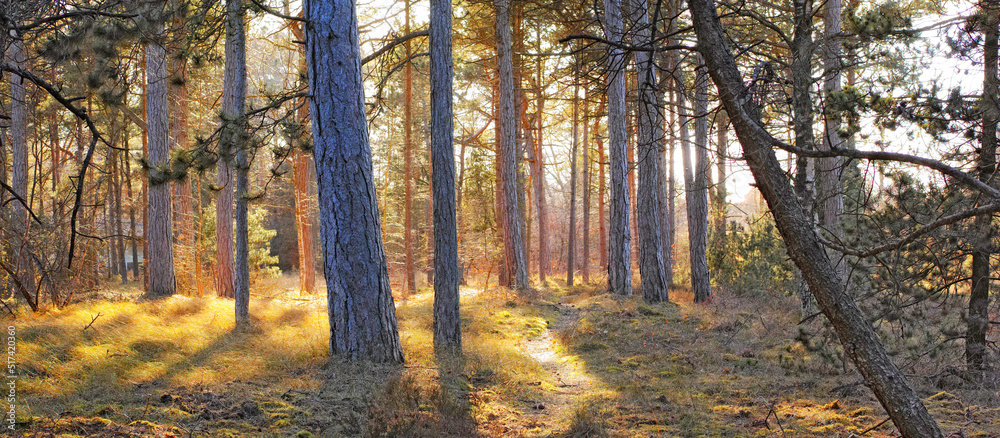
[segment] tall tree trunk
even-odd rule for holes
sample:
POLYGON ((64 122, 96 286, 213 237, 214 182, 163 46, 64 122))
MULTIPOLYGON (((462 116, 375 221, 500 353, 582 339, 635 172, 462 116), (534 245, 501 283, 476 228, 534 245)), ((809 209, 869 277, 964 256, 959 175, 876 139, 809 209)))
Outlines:
POLYGON ((576 240, 576 220, 577 186, 577 158, 579 138, 579 84, 578 80, 579 74, 579 62, 578 58, 574 57, 574 73, 572 121, 572 144, 570 160, 571 173, 570 180, 570 190, 569 237, 567 256, 567 265, 566 284, 571 287, 574 283, 576 240))
MULTIPOLYGON (((316 269, 312 218, 310 213, 309 202, 312 198, 309 193, 309 182, 313 180, 312 164, 312 155, 301 148, 295 148, 293 159, 294 164, 293 173, 295 200, 295 211, 298 253, 299 286, 300 290, 310 295, 315 293, 316 269)), ((309 116, 308 111, 308 98, 303 97, 297 103, 296 122, 300 128, 297 132, 299 136, 298 141, 304 144, 310 140, 309 132, 306 128, 309 116)), ((294 38, 299 41, 305 41, 303 23, 299 21, 289 23, 294 38)), ((299 44, 298 49, 298 68, 304 74, 306 70, 305 61, 306 54, 304 45, 299 44)), ((286 15, 290 15, 289 0, 284 1, 284 11, 286 15)))
MULTIPOLYGON (((978 235, 973 244, 972 258, 971 289, 969 300, 965 356, 968 368, 978 371, 984 371, 988 368, 987 357, 987 335, 990 328, 989 315, 989 295, 991 279, 990 256, 990 247, 994 239, 991 225, 993 220, 992 214, 976 217, 975 226, 978 235)), ((992 185, 996 185, 995 177, 997 169, 996 157, 998 120, 1000 120, 1000 77, 998 77, 998 37, 1000 30, 1000 5, 995 1, 982 1, 980 5, 984 29, 984 76, 983 95, 981 101, 983 118, 980 150, 977 165, 979 179, 992 185)))
POLYGON ((727 175, 728 129, 728 117, 724 111, 719 111, 715 120, 715 124, 717 132, 717 141, 716 166, 717 178, 714 196, 714 204, 712 209, 714 217, 713 225, 715 237, 715 241, 724 246, 726 240, 727 202, 727 192, 726 183, 727 175))
MULTIPOLYGON (((538 252, 540 284, 544 285, 547 277, 551 274, 552 258, 549 235, 549 226, 548 207, 546 195, 545 168, 543 145, 544 105, 545 101, 542 79, 542 72, 544 65, 541 57, 537 57, 536 81, 537 85, 535 122, 536 123, 534 175, 532 176, 538 212, 538 230, 539 248, 538 252)), ((539 45, 537 49, 540 51, 540 33, 538 33, 539 45)))
POLYGON ((459 282, 458 243, 456 214, 452 92, 453 88, 452 43, 452 0, 432 0, 430 6, 430 23, 429 27, 431 100, 431 140, 434 207, 434 318, 433 325, 435 350, 461 354, 461 320, 459 310, 459 282))
POLYGON ((364 100, 357 18, 354 2, 349 0, 315 0, 306 3, 306 36, 310 107, 316 164, 331 336, 331 354, 354 359, 366 359, 378 362, 402 362, 403 358, 383 245, 376 198, 364 100))
MULTIPOLYGON (((638 163, 637 214, 639 245, 639 264, 643 297, 646 302, 657 303, 669 300, 668 289, 664 269, 660 214, 661 167, 659 163, 661 152, 658 144, 663 136, 663 118, 657 87, 655 59, 652 52, 639 51, 634 54, 637 75, 638 107, 637 111, 638 163)), ((631 0, 632 21, 638 26, 633 44, 641 46, 653 43, 655 35, 650 31, 649 5, 646 0, 631 0)))
MULTIPOLYGON (((170 109, 172 116, 170 122, 172 149, 181 150, 189 147, 188 126, 188 114, 189 100, 187 88, 187 56, 184 52, 186 48, 186 35, 185 18, 175 11, 172 40, 176 43, 170 47, 170 73, 172 77, 170 89, 170 109)), ((183 293, 190 293, 194 282, 193 256, 194 250, 194 229, 193 202, 190 177, 173 182, 175 234, 177 238, 177 267, 180 272, 178 287, 183 293)), ((172 0, 172 7, 179 10, 181 0, 172 0)))
MULTIPOLYGON (((35 275, 31 258, 29 254, 30 226, 28 207, 31 201, 28 191, 29 176, 27 136, 28 118, 28 103, 23 78, 11 72, 9 76, 11 84, 11 97, 10 130, 12 150, 11 182, 10 186, 27 205, 17 201, 11 202, 13 228, 11 247, 16 265, 15 272, 22 287, 22 295, 35 291, 35 275)), ((23 42, 18 35, 12 35, 8 56, 14 66, 24 69, 27 58, 23 42)))
POLYGON ((745 102, 750 102, 750 96, 731 53, 712 0, 690 0, 689 4, 699 49, 706 59, 707 66, 733 125, 756 183, 768 205, 791 258, 801 271, 825 316, 829 319, 847 355, 864 378, 904 438, 941 437, 941 432, 904 375, 888 356, 873 329, 846 290, 844 283, 822 245, 804 208, 799 204, 771 147, 773 138, 749 116, 745 102))
POLYGON ((708 212, 708 179, 709 165, 707 157, 708 147, 707 100, 708 75, 702 60, 699 56, 696 69, 695 90, 695 134, 694 157, 685 156, 685 169, 692 167, 694 172, 686 192, 692 289, 695 303, 707 302, 711 297, 711 289, 706 250, 707 246, 708 212))
POLYGON ((582 161, 584 165, 583 178, 583 201, 582 212, 583 222, 581 266, 581 275, 583 284, 589 284, 590 264, 590 227, 591 205, 591 170, 589 148, 589 125, 587 121, 589 105, 589 90, 585 90, 583 103, 582 116, 583 133, 582 134, 582 143, 583 154, 582 161))
MULTIPOLYGON (((404 80, 404 108, 403 113, 404 147, 404 174, 405 186, 404 209, 404 242, 405 254, 404 277, 404 290, 408 295, 416 291, 415 282, 413 247, 412 194, 413 179, 412 168, 413 164, 412 153, 413 148, 412 141, 412 63, 408 61, 411 56, 411 47, 409 39, 405 44, 406 62, 404 80)), ((410 0, 404 0, 404 33, 408 34, 410 30, 409 18, 410 14, 410 0)))
MULTIPOLYGON (((795 144, 798 148, 810 150, 816 148, 813 127, 813 105, 810 90, 813 84, 812 71, 812 59, 814 52, 812 36, 814 10, 812 0, 794 0, 794 32, 791 49, 792 55, 791 73, 792 81, 793 128, 795 136, 795 144)), ((812 216, 815 206, 813 181, 816 173, 815 166, 816 160, 800 155, 796 157, 796 171, 794 183, 794 190, 800 202, 812 216)), ((800 279, 797 291, 800 303, 800 312, 803 318, 816 312, 814 301, 804 281, 800 279)))
POLYGON ((606 106, 607 95, 605 92, 601 97, 601 101, 597 111, 598 117, 595 117, 594 128, 597 147, 599 168, 598 175, 599 184, 598 191, 598 218, 600 266, 606 273, 608 268, 607 221, 606 207, 607 195, 607 182, 606 169, 607 163, 603 138, 600 134, 600 115, 603 114, 606 106))
POLYGON ((525 291, 528 287, 528 277, 523 243, 521 239, 520 215, 518 202, 516 157, 517 153, 516 136, 516 108, 511 43, 510 0, 495 0, 494 4, 498 61, 499 93, 499 117, 498 121, 500 136, 497 141, 500 154, 498 161, 500 169, 503 201, 500 214, 504 215, 503 230, 505 265, 510 287, 525 291))
MULTIPOLYGON (((824 48, 822 54, 824 73, 824 100, 826 104, 823 111, 824 123, 824 135, 821 144, 822 150, 830 150, 842 147, 842 140, 839 133, 840 125, 840 114, 833 107, 831 95, 841 92, 842 47, 841 38, 841 18, 842 0, 827 0, 824 9, 824 48)), ((820 186, 819 199, 822 203, 821 218, 823 227, 834 236, 840 236, 840 215, 843 210, 843 202, 841 186, 842 160, 838 157, 828 157, 819 159, 820 186)), ((841 260, 837 260, 837 265, 843 275, 845 267, 841 260)))
MULTIPOLYGON (((148 269, 149 285, 146 295, 156 298, 172 296, 176 289, 172 246, 171 190, 170 181, 161 170, 169 164, 169 147, 168 114, 166 54, 162 41, 163 35, 163 23, 159 22, 154 25, 153 38, 146 46, 147 84, 146 110, 148 130, 148 161, 150 166, 148 192, 148 221, 145 230, 149 249, 145 254, 148 269)), ((159 3, 153 7, 159 11, 163 11, 163 4, 159 3)))
MULTIPOLYGON (((630 234, 629 229, 629 211, 630 207, 627 178, 628 168, 627 155, 625 62, 626 58, 623 50, 616 46, 609 46, 607 62, 608 136, 611 179, 609 247, 608 254, 608 284, 610 292, 619 295, 632 295, 630 234)), ((622 9, 621 0, 605 0, 605 20, 606 38, 613 42, 622 43, 622 9)))
MULTIPOLYGON (((247 205, 248 175, 250 164, 247 155, 247 128, 244 113, 247 91, 245 18, 242 0, 226 0, 226 57, 222 81, 222 132, 219 143, 220 157, 230 157, 235 153, 236 188, 235 234, 236 247, 233 256, 233 295, 235 299, 236 325, 244 325, 250 322, 250 279, 249 256, 249 232, 247 224, 247 205)), ((225 238, 222 233, 218 233, 219 240, 225 238)), ((216 207, 221 210, 224 206, 220 205, 216 207)))

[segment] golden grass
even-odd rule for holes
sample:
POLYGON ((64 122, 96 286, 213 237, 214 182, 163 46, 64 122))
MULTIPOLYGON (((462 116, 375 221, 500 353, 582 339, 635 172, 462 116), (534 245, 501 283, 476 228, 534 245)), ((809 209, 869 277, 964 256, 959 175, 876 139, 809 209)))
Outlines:
MULTIPOLYGON (((20 431, 27 436, 175 436, 232 437, 263 436, 569 437, 666 436, 747 437, 758 436, 823 437, 856 435, 880 423, 886 416, 862 385, 831 394, 833 389, 856 380, 853 372, 808 352, 797 341, 797 302, 779 295, 761 301, 722 295, 709 305, 693 305, 689 292, 673 291, 674 303, 649 305, 636 298, 622 299, 604 294, 600 286, 550 287, 524 298, 504 289, 463 290, 464 358, 437 357, 432 347, 432 296, 428 291, 397 301, 397 315, 407 363, 400 367, 328 358, 329 329, 324 296, 302 297, 287 278, 254 293, 251 302, 252 328, 235 332, 231 299, 175 297, 159 301, 133 301, 139 291, 117 287, 92 300, 15 319, 18 336, 18 417, 20 431), (520 347, 554 325, 561 320, 556 336, 558 360, 572 362, 595 380, 594 387, 562 415, 534 412, 531 405, 551 398, 561 382, 520 347)), ((961 430, 967 436, 1000 436, 1000 396, 988 388, 941 391, 920 386, 936 419, 948 433, 961 430)), ((865 437, 892 437, 893 427, 887 423, 866 432, 865 437)))

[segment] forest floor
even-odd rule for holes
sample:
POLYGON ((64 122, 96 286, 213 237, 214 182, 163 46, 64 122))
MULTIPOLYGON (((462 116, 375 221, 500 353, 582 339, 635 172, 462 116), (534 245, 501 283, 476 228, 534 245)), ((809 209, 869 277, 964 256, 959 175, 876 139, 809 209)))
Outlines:
MULTIPOLYGON (((0 429, 9 436, 196 437, 316 436, 521 437, 567 436, 804 437, 895 437, 894 428, 854 371, 833 356, 807 350, 795 339, 799 334, 797 302, 788 296, 740 297, 720 293, 712 304, 695 305, 684 291, 672 291, 672 303, 648 305, 636 297, 624 299, 605 294, 596 286, 566 288, 553 285, 522 297, 502 289, 463 288, 463 359, 435 357, 432 346, 432 294, 426 291, 397 301, 400 336, 408 362, 401 367, 328 360, 329 329, 323 297, 300 296, 285 283, 252 295, 253 327, 233 332, 232 300, 178 297, 155 302, 137 301, 134 287, 111 288, 71 306, 4 320, 16 329, 16 364, 21 372, 16 384, 16 430, 0 429)), ((973 386, 944 368, 933 376, 915 377, 912 381, 948 437, 1000 437, 1000 384, 995 376, 973 386)))

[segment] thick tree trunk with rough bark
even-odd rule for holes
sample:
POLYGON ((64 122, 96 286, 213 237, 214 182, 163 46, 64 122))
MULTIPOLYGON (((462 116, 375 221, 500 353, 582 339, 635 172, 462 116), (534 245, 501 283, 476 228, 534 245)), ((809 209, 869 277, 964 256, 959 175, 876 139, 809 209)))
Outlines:
POLYGON ((148 247, 145 257, 148 270, 149 283, 146 295, 155 298, 172 296, 175 292, 175 284, 172 242, 171 193, 170 181, 161 169, 169 164, 169 146, 167 86, 168 82, 166 53, 162 42, 163 34, 163 23, 155 24, 154 36, 146 46, 147 88, 146 109, 148 132, 148 162, 150 166, 148 193, 148 219, 145 231, 148 247))
MULTIPOLYGON (((627 155, 625 63, 626 59, 623 49, 609 45, 607 63, 608 135, 611 181, 608 262, 608 286, 611 293, 622 295, 632 295, 631 262, 631 251, 629 221, 630 206, 627 177, 628 169, 627 155)), ((605 26, 607 40, 622 43, 622 9, 621 0, 605 0, 605 26)))
MULTIPOLYGON (((968 315, 965 356, 968 368, 978 371, 983 371, 989 368, 988 358, 987 335, 990 329, 989 314, 989 297, 991 278, 990 259, 991 253, 989 248, 993 241, 992 224, 993 218, 991 214, 976 217, 975 225, 977 234, 973 247, 972 256, 971 289, 968 306, 968 315)), ((998 119, 1000 121, 1000 77, 998 77, 998 34, 1000 34, 1000 3, 983 1, 980 12, 984 17, 984 76, 983 95, 981 101, 983 118, 980 150, 977 165, 979 179, 992 185, 996 185, 997 161, 996 163, 998 119)))
POLYGON ((891 361, 873 329, 846 290, 846 286, 820 242, 806 211, 799 203, 771 147, 773 139, 748 113, 751 98, 730 51, 712 0, 689 0, 698 44, 726 110, 730 117, 757 185, 768 205, 791 258, 802 273, 824 314, 832 324, 848 357, 862 375, 904 438, 941 437, 941 432, 900 369, 891 361))
POLYGON ((354 2, 349 0, 314 0, 306 3, 306 35, 309 90, 312 95, 310 107, 319 193, 320 216, 331 335, 331 354, 353 359, 366 359, 378 362, 402 362, 403 358, 383 246, 375 189, 364 102, 357 16, 354 2))
POLYGON ((434 202, 434 316, 433 325, 435 350, 461 354, 461 320, 459 310, 459 280, 458 245, 456 213, 452 94, 453 87, 452 44, 452 0, 431 0, 429 34, 430 52, 432 173, 434 202))
POLYGON ((516 158, 517 154, 516 135, 516 92, 514 88, 511 37, 510 7, 509 0, 494 0, 496 40, 498 57, 499 95, 499 113, 498 128, 500 135, 497 141, 500 155, 497 159, 501 177, 501 196, 503 197, 499 214, 505 216, 502 222, 503 230, 505 268, 509 282, 508 286, 521 290, 528 289, 528 276, 522 235, 518 200, 516 158))
POLYGON ((708 147, 707 98, 708 76, 703 63, 700 58, 696 68, 694 108, 695 126, 695 141, 693 158, 690 153, 684 154, 686 170, 693 167, 693 175, 689 175, 686 193, 692 289, 695 303, 707 302, 711 297, 710 276, 707 261, 708 199, 708 179, 709 165, 707 157, 708 147))
MULTIPOLYGON (((637 218, 639 245, 639 264, 643 297, 646 302, 657 303, 670 300, 663 259, 662 231, 660 221, 660 193, 663 169, 659 164, 661 153, 659 143, 663 135, 663 115, 659 99, 655 58, 653 52, 639 51, 634 53, 636 69, 639 105, 637 111, 638 148, 637 155, 639 178, 637 190, 637 218)), ((646 0, 630 0, 632 20, 638 28, 633 43, 636 47, 653 43, 653 35, 649 27, 649 8, 646 0)))

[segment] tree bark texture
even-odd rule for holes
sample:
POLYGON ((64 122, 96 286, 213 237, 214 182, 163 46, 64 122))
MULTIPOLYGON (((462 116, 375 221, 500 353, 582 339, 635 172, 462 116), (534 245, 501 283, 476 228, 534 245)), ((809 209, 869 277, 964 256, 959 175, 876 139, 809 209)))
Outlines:
POLYGON ((707 261, 708 199, 708 175, 709 171, 708 152, 707 94, 708 78, 703 61, 699 58, 696 68, 694 108, 695 134, 694 157, 685 157, 685 166, 693 166, 693 177, 686 192, 692 288, 695 303, 707 302, 711 297, 710 276, 707 261), (690 164, 690 158, 695 160, 690 164))
MULTIPOLYGON (((293 180, 295 199, 295 210, 298 251, 299 287, 301 291, 311 295, 315 293, 316 271, 312 216, 310 210, 310 203, 309 182, 314 180, 314 176, 312 154, 296 147, 293 153, 293 180)), ((297 141, 304 144, 311 140, 307 129, 309 117, 309 111, 307 98, 297 102, 296 121, 297 125, 301 127, 297 141)), ((304 26, 302 22, 296 21, 289 24, 294 38, 299 41, 305 41, 304 26)), ((305 57, 305 45, 299 44, 298 49, 299 60, 298 67, 301 72, 306 72, 305 57)), ((285 14, 289 15, 288 0, 285 0, 285 14)))
MULTIPOLYGON (((661 152, 659 145, 663 134, 663 116, 659 99, 655 59, 652 52, 640 51, 634 53, 636 66, 638 97, 637 122, 638 146, 637 155, 639 178, 637 190, 637 220, 639 244, 639 264, 643 297, 646 302, 657 303, 669 300, 663 257, 662 232, 660 221, 660 193, 663 168, 659 164, 661 152)), ((642 46, 653 42, 649 24, 649 6, 646 0, 631 0, 632 20, 637 28, 633 45, 642 46)))
POLYGON ((834 327, 846 354, 861 374, 904 438, 941 437, 941 432, 900 369, 891 361, 873 329, 846 290, 846 286, 820 242, 806 211, 799 203, 771 147, 773 139, 748 113, 752 100, 730 51, 712 0, 690 0, 689 4, 698 41, 698 49, 702 53, 725 108, 730 117, 757 185, 768 205, 791 258, 802 273, 824 314, 834 327))
POLYGON ((591 188, 591 169, 590 160, 589 125, 587 121, 589 106, 588 104, 589 94, 585 89, 582 112, 583 114, 582 126, 583 124, 582 143, 583 154, 582 161, 584 166, 583 171, 583 189, 582 224, 583 232, 582 232, 581 279, 584 284, 589 284, 590 266, 590 244, 591 188))
POLYGON ((509 286, 519 290, 526 290, 528 286, 528 278, 524 247, 522 240, 518 199, 516 158, 517 154, 516 133, 517 126, 516 109, 516 93, 514 87, 511 42, 510 0, 494 0, 496 40, 498 59, 499 93, 499 131, 498 146, 500 154, 498 161, 501 176, 502 210, 499 214, 504 216, 503 224, 504 257, 509 286))
MULTIPOLYGON (((975 224, 977 237, 973 243, 972 259, 971 288, 968 306, 968 317, 965 354, 967 365, 971 370, 982 371, 988 369, 988 356, 987 335, 990 329, 989 314, 989 295, 991 279, 990 258, 991 254, 989 248, 992 244, 994 238, 991 225, 993 218, 991 214, 976 217, 975 224)), ((1000 119, 1000 77, 998 77, 998 34, 1000 34, 1000 2, 983 1, 980 7, 984 20, 984 76, 983 95, 981 100, 983 119, 982 125, 981 146, 977 163, 979 179, 992 185, 996 185, 995 179, 997 168, 996 160, 998 119, 1000 119)))
POLYGON ((568 243, 566 284, 571 287, 574 284, 576 240, 576 231, 577 175, 577 161, 579 142, 579 85, 578 81, 579 65, 579 60, 574 57, 574 75, 572 121, 572 142, 570 158, 571 175, 570 176, 570 205, 568 243))
POLYGON ((366 359, 378 362, 402 362, 403 358, 381 234, 364 103, 357 17, 354 1, 348 0, 311 0, 306 3, 306 41, 309 88, 311 95, 310 108, 317 174, 325 276, 327 283, 331 354, 353 359, 366 359))
POLYGON ((149 284, 146 295, 154 298, 167 297, 175 293, 174 265, 172 244, 171 189, 170 181, 162 170, 169 165, 168 97, 168 81, 166 53, 163 44, 163 22, 156 24, 152 39, 146 46, 146 66, 147 86, 146 111, 148 131, 148 148, 149 178, 147 211, 148 215, 145 231, 148 247, 145 258, 148 269, 149 284))
MULTIPOLYGON (((627 157, 625 55, 621 48, 608 45, 607 72, 608 143, 610 159, 610 208, 608 256, 608 286, 611 293, 622 295, 632 295, 631 262, 631 251, 629 221, 630 204, 627 179, 628 167, 627 157)), ((608 40, 622 44, 622 7, 621 0, 605 0, 605 27, 608 40)))
POLYGON ((242 325, 249 322, 249 260, 247 205, 249 160, 247 151, 248 135, 244 113, 247 87, 245 54, 246 50, 245 26, 245 14, 242 0, 227 0, 225 56, 223 87, 222 122, 224 126, 220 142, 220 149, 226 150, 228 155, 235 153, 235 244, 233 277, 236 323, 242 325))
MULTIPOLYGON (((413 149, 412 134, 412 63, 405 60, 404 83, 404 107, 403 111, 404 149, 404 176, 405 182, 404 205, 404 247, 405 253, 404 276, 404 288, 407 293, 412 293, 416 292, 414 269, 412 203, 413 177, 412 170, 413 162, 412 153, 413 149)), ((404 0, 404 31, 407 35, 410 31, 409 18, 410 0, 404 0)), ((405 44, 405 53, 408 60, 411 55, 411 47, 409 39, 405 44)))
POLYGON ((429 27, 431 104, 431 137, 433 192, 434 198, 434 318, 433 325, 435 350, 446 350, 451 353, 461 353, 461 320, 459 310, 460 296, 459 289, 460 275, 458 259, 458 244, 456 211, 452 92, 453 88, 452 43, 452 0, 431 0, 430 9, 431 22, 429 27))
MULTIPOLYGON (((31 199, 28 190, 28 175, 29 171, 27 138, 28 118, 28 107, 27 96, 23 78, 15 74, 9 74, 11 86, 11 103, 10 124, 11 146, 11 187, 22 200, 30 203, 31 199)), ((13 229, 11 233, 11 249, 13 253, 18 281, 23 288, 22 294, 33 293, 36 289, 33 265, 29 252, 30 221, 27 207, 19 201, 11 201, 11 205, 13 229)), ((12 35, 8 55, 13 65, 24 69, 27 58, 24 45, 19 36, 12 35)))
MULTIPOLYGON (((826 104, 823 111, 824 121, 824 132, 821 146, 823 150, 830 150, 842 147, 842 140, 839 133, 840 125, 840 115, 832 106, 832 95, 841 92, 842 49, 841 34, 841 18, 842 0, 826 0, 824 10, 824 47, 822 54, 824 73, 824 100, 826 104)), ((819 198, 822 204, 822 225, 827 231, 836 236, 840 235, 839 217, 843 210, 843 199, 841 187, 842 159, 838 157, 826 157, 819 160, 820 183, 819 198)), ((837 264, 843 275, 844 264, 838 259, 837 264)))
POLYGON ((538 256, 540 285, 544 285, 547 277, 551 274, 552 258, 549 234, 549 228, 548 205, 546 196, 545 167, 543 144, 543 112, 545 100, 542 82, 542 73, 543 65, 541 57, 537 57, 536 81, 537 85, 535 122, 536 128, 536 133, 532 147, 534 148, 532 167, 532 181, 537 209, 538 229, 538 256))

